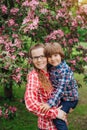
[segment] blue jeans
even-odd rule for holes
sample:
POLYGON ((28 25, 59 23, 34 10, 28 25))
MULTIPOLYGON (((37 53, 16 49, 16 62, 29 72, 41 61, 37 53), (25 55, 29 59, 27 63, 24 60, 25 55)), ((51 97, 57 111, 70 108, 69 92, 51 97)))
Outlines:
MULTIPOLYGON (((78 102, 78 100, 76 101, 62 101, 60 105, 62 105, 62 108, 61 108, 64 112, 69 113, 70 108, 73 108, 73 110, 76 106, 78 102)), ((52 120, 54 121, 53 122, 58 130, 68 130, 67 123, 66 125, 65 121, 61 120, 57 118, 52 120)))

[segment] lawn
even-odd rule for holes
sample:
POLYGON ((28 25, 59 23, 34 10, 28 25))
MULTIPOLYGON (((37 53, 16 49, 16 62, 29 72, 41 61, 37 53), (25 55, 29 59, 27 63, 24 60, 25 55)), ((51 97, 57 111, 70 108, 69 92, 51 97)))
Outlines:
MULTIPOLYGON (((32 114, 28 112, 25 106, 25 104, 20 101, 23 97, 25 89, 25 85, 21 87, 17 87, 13 88, 14 90, 14 94, 15 98, 11 101, 3 99, 4 98, 0 99, 1 101, 0 105, 6 103, 10 104, 8 105, 13 105, 17 107, 17 115, 14 119, 10 120, 6 120, 0 119, 0 130, 37 130, 37 117, 32 114)), ((82 86, 83 87, 79 88, 79 103, 76 109, 71 114, 70 113, 68 117, 69 127, 68 125, 69 129, 70 130, 87 130, 87 100, 86 102, 87 94, 87 84, 86 86, 82 80, 82 77, 84 76, 76 74, 75 73, 75 77, 80 80, 81 84, 82 82, 82 86)), ((4 89, 0 88, 1 92, 0 90, 0 96, 3 96, 3 90, 4 89)))

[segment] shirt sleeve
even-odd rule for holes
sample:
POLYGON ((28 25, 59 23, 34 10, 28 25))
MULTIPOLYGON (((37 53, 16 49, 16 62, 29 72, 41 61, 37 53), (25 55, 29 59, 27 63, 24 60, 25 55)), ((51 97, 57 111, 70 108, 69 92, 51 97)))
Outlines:
POLYGON ((55 75, 55 71, 52 75, 54 74, 53 85, 56 86, 56 87, 52 93, 50 98, 47 102, 51 107, 55 106, 60 103, 60 101, 64 94, 64 92, 66 89, 66 88, 68 85, 72 77, 73 72, 68 71, 70 70, 65 69, 61 71, 59 75, 55 75), (57 80, 54 80, 55 79, 57 80))
POLYGON ((28 75, 28 79, 27 83, 28 81, 26 88, 25 95, 24 99, 25 97, 25 104, 27 109, 31 112, 38 116, 43 116, 45 118, 55 119, 57 117, 58 113, 58 111, 56 107, 49 109, 49 111, 47 112, 43 112, 42 114, 40 106, 41 102, 39 102, 38 97, 38 91, 39 83, 37 77, 36 78, 34 74, 31 75, 28 75))

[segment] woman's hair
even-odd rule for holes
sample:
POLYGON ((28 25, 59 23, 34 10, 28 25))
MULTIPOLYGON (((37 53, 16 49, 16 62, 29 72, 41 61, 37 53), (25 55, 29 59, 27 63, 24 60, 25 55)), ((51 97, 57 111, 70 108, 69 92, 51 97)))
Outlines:
POLYGON ((53 55, 54 54, 60 54, 60 55, 62 59, 63 60, 65 56, 64 55, 63 49, 62 48, 60 44, 56 42, 52 42, 50 43, 45 43, 45 53, 46 57, 49 57, 53 55))
MULTIPOLYGON (((34 66, 35 69, 38 75, 38 77, 40 81, 40 83, 41 83, 43 88, 48 91, 51 90, 52 86, 50 80, 48 79, 47 78, 42 71, 34 66)), ((43 48, 44 50, 44 56, 45 54, 45 48, 44 44, 43 44, 39 43, 41 44, 36 44, 31 47, 29 51, 29 57, 32 58, 32 52, 31 54, 32 50, 34 50, 39 48, 43 48)))
POLYGON ((43 87, 46 91, 50 91, 52 89, 52 85, 50 81, 42 71, 38 69, 36 69, 37 74, 38 72, 38 77, 40 81, 41 85, 41 87, 43 87))

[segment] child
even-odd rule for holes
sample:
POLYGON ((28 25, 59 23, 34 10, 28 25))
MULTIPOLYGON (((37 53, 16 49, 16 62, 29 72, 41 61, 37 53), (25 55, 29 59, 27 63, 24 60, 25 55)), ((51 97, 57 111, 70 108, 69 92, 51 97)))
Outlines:
MULTIPOLYGON (((49 108, 58 105, 56 104, 62 105, 62 108, 61 108, 64 112, 69 113, 70 109, 74 109, 76 106, 78 102, 78 87, 75 79, 74 78, 72 70, 70 68, 66 63, 64 59, 64 55, 61 45, 57 43, 46 43, 45 47, 46 51, 46 57, 48 58, 48 62, 50 65, 50 67, 48 67, 48 71, 50 76, 50 81, 51 81, 54 88, 54 90, 51 95, 51 96, 47 102, 46 104, 42 104, 42 108, 44 111, 49 109, 49 108)), ((67 125, 65 122, 66 121, 61 120, 56 118, 56 119, 53 120, 53 121, 56 126, 58 130, 68 130, 67 125)))

